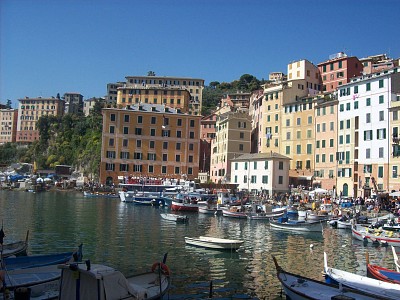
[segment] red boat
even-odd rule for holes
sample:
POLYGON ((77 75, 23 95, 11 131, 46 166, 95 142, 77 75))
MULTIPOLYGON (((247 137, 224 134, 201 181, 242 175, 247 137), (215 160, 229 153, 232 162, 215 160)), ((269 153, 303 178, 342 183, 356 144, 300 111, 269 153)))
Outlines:
POLYGON ((387 282, 393 283, 400 284, 400 273, 396 271, 382 267, 375 265, 371 265, 369 262, 369 257, 367 252, 367 275, 368 277, 387 282))
POLYGON ((197 203, 189 202, 184 202, 172 201, 171 206, 171 210, 176 211, 187 211, 198 212, 199 206, 197 203))

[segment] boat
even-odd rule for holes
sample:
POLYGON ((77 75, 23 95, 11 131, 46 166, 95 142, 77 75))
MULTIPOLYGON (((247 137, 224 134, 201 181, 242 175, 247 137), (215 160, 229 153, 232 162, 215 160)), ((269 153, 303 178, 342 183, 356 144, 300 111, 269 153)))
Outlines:
POLYGON ((221 215, 222 213, 222 209, 217 207, 211 207, 203 206, 199 206, 198 211, 198 212, 202 214, 217 215, 221 215))
POLYGON ((144 299, 149 300, 156 299, 160 299, 166 294, 170 287, 171 282, 169 269, 165 262, 155 262, 151 268, 151 271, 130 277, 126 277, 119 271, 109 266, 98 264, 92 264, 89 260, 83 264, 79 264, 59 265, 61 272, 59 300, 83 299, 87 300, 104 299, 144 299))
POLYGON ((337 286, 322 282, 285 271, 277 262, 276 258, 272 256, 277 272, 277 276, 286 295, 287 299, 300 300, 312 299, 315 300, 327 299, 338 300, 369 300, 376 299, 376 296, 353 289, 343 288, 341 285, 337 286))
POLYGON ((247 213, 244 211, 243 211, 241 206, 232 206, 230 207, 222 210, 222 215, 225 217, 241 219, 247 219, 247 213))
POLYGON ((180 200, 178 201, 172 200, 171 206, 171 210, 176 211, 181 211, 198 212, 199 206, 195 201, 190 201, 180 200))
POLYGON ((282 230, 286 230, 294 232, 322 232, 323 230, 323 223, 320 221, 315 221, 295 220, 291 220, 286 217, 281 217, 276 220, 275 219, 271 219, 269 223, 272 228, 282 230))
POLYGON ((333 284, 340 284, 344 286, 365 292, 375 296, 378 299, 400 299, 400 285, 388 282, 378 280, 364 276, 341 270, 330 267, 328 267, 327 260, 327 255, 324 251, 324 269, 325 277, 327 282, 333 284))
POLYGON ((252 212, 247 214, 247 218, 250 220, 269 220, 275 218, 281 217, 286 213, 284 212, 279 212, 275 213, 273 212, 269 213, 263 212, 259 213, 255 212, 252 212))
POLYGON ((156 206, 168 206, 172 200, 170 198, 166 197, 163 196, 163 193, 147 192, 128 191, 128 192, 123 191, 119 191, 119 196, 121 201, 124 202, 129 203, 133 203, 137 205, 156 206))
POLYGON ((78 250, 73 252, 68 252, 52 254, 38 255, 26 256, 10 257, 4 258, 3 263, 6 269, 9 270, 22 269, 33 268, 50 265, 55 265, 65 263, 69 261, 80 261, 82 257, 82 243, 78 248, 78 250))
POLYGON ((189 221, 188 217, 184 215, 180 215, 169 213, 161 213, 160 216, 165 220, 171 221, 179 223, 185 223, 189 221))
POLYGON ((392 231, 386 231, 375 228, 369 228, 365 226, 357 224, 352 224, 352 236, 357 239, 365 242, 366 243, 380 244, 384 246, 391 245, 391 246, 400 247, 400 238, 399 233, 392 231))
POLYGON ((204 236, 201 236, 197 238, 185 237, 185 242, 190 245, 200 247, 212 249, 227 250, 236 250, 245 242, 242 240, 227 239, 204 236))
POLYGON ((109 192, 98 192, 84 191, 83 193, 85 198, 119 198, 119 195, 117 193, 109 192))
POLYGON ((396 268, 397 272, 400 272, 400 261, 396 252, 395 248, 392 245, 392 254, 393 252, 394 261, 396 268))
POLYGON ((15 242, 6 244, 2 244, 1 252, 1 256, 4 258, 11 256, 23 256, 27 255, 27 252, 26 252, 28 245, 29 234, 29 230, 28 229, 25 240, 15 242))
POLYGON ((376 265, 370 264, 369 259, 369 255, 367 251, 366 255, 367 271, 367 276, 374 279, 397 284, 400 284, 400 273, 396 271, 389 269, 376 265))

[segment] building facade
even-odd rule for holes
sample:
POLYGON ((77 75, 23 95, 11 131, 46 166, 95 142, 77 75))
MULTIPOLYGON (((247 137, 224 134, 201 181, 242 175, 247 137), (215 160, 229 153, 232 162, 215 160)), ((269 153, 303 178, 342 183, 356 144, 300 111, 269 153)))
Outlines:
POLYGON ((26 97, 22 99, 18 99, 19 103, 18 109, 18 113, 17 132, 16 142, 21 143, 30 143, 39 139, 39 131, 37 127, 37 123, 40 117, 45 116, 60 116, 64 115, 65 107, 65 101, 54 97, 48 98, 41 98, 43 97, 33 98, 26 97))
POLYGON ((200 131, 200 116, 195 116, 183 113, 178 110, 161 105, 149 104, 135 104, 121 109, 107 108, 103 109, 103 127, 100 172, 100 182, 108 184, 116 184, 124 177, 130 176, 139 177, 173 178, 195 180, 199 171, 200 131))
POLYGON ((79 93, 65 93, 63 99, 64 97, 65 103, 65 113, 78 114, 83 112, 83 95, 82 95, 79 93))
POLYGON ((18 110, 16 109, 4 108, 0 108, 0 144, 8 143, 12 143, 16 142, 17 123, 18 119, 18 110))

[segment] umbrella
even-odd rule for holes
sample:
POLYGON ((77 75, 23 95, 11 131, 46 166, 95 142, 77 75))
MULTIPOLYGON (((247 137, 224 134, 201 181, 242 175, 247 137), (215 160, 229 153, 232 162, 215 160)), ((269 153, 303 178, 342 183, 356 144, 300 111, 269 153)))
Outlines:
POLYGON ((44 182, 50 182, 53 180, 50 178, 44 178, 44 182))
POLYGON ((324 194, 328 193, 328 190, 320 188, 318 188, 313 191, 315 194, 324 194))

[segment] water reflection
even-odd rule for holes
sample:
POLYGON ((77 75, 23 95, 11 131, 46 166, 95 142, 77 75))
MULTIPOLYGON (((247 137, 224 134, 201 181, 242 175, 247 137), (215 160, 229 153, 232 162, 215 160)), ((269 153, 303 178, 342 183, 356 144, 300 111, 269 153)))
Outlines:
POLYGON ((30 254, 62 252, 68 251, 83 242, 84 258, 118 268, 126 275, 130 275, 149 270, 154 261, 162 259, 164 253, 168 252, 167 263, 171 270, 173 278, 173 286, 169 295, 170 299, 196 299, 209 297, 211 282, 213 298, 246 297, 253 297, 269 299, 279 298, 281 290, 271 255, 275 256, 283 268, 322 281, 323 259, 323 251, 327 252, 330 266, 366 275, 365 255, 368 251, 372 263, 395 269, 390 248, 366 246, 361 242, 353 239, 350 231, 325 228, 323 233, 297 234, 271 229, 268 222, 239 220, 219 216, 188 213, 189 220, 188 224, 178 224, 161 219, 159 213, 165 208, 143 207, 121 202, 117 199, 105 199, 85 198, 79 194, 50 192, 39 194, 20 192, 0 191, 0 217, 3 222, 7 241, 18 240, 25 237, 26 230, 30 229, 30 241, 29 250, 30 254), (205 235, 235 239, 243 239, 244 243, 238 252, 224 252, 193 247, 185 245, 184 236, 195 237, 205 235))

